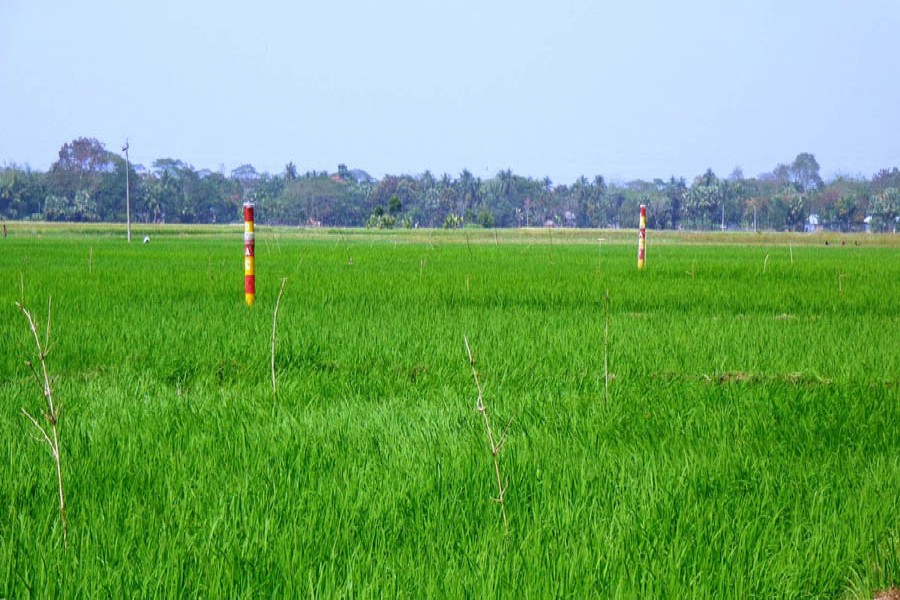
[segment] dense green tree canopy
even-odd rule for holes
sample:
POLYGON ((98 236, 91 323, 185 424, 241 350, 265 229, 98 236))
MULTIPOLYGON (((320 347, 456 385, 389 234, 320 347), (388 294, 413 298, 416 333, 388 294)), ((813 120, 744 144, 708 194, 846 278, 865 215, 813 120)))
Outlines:
POLYGON ((776 165, 771 172, 748 178, 738 166, 724 179, 709 169, 688 181, 674 176, 646 181, 609 181, 601 175, 582 176, 570 183, 555 184, 547 177, 536 179, 515 174, 510 168, 482 180, 466 168, 455 177, 448 174, 387 175, 376 181, 361 170, 338 164, 334 173, 309 169, 303 175, 292 161, 278 175, 260 172, 248 162, 227 173, 198 169, 177 158, 164 157, 153 161, 149 169, 130 164, 94 138, 82 137, 64 144, 47 173, 10 164, 0 169, 0 219, 36 219, 82 221, 123 221, 127 167, 133 217, 142 222, 227 222, 240 220, 240 205, 247 199, 256 200, 259 223, 302 226, 451 227, 465 226, 502 227, 566 226, 575 227, 636 227, 639 204, 648 206, 648 227, 655 228, 800 230, 816 226, 845 231, 869 227, 879 231, 896 231, 900 209, 900 169, 884 168, 869 179, 840 177, 824 182, 815 155, 801 152, 790 162, 776 165))

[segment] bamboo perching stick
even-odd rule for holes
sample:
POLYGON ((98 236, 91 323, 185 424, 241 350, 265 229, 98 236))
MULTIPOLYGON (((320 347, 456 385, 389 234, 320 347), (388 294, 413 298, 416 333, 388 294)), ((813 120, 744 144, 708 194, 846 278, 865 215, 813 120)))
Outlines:
POLYGON ((277 298, 273 316, 273 327, 271 343, 271 370, 273 393, 273 395, 277 401, 276 371, 275 370, 275 355, 276 343, 277 321, 278 311, 287 278, 285 276, 282 280, 280 290, 277 298))
POLYGON ((61 522, 64 547, 68 548, 67 537, 67 524, 65 510, 65 500, 61 470, 61 456, 58 431, 58 426, 60 407, 54 405, 51 383, 46 364, 46 360, 49 350, 51 327, 51 317, 52 297, 48 301, 48 313, 44 344, 42 345, 35 323, 30 312, 20 303, 16 301, 16 306, 24 315, 28 321, 30 329, 33 335, 41 368, 41 374, 38 374, 32 361, 26 361, 41 386, 44 397, 47 403, 47 410, 42 410, 41 415, 50 427, 52 438, 38 420, 22 407, 21 411, 41 433, 43 440, 49 447, 55 462, 58 486, 61 522))
POLYGON ((495 442, 486 407, 483 401, 483 391, 475 365, 475 361, 469 345, 468 339, 464 335, 464 341, 469 361, 472 371, 478 394, 476 405, 476 410, 482 414, 487 432, 492 454, 494 467, 498 488, 498 497, 494 500, 500 504, 504 526, 505 534, 508 538, 509 530, 504 500, 506 490, 503 482, 499 465, 498 455, 505 441, 506 433, 504 432, 499 441, 495 442))
POLYGON ((604 347, 604 400, 607 407, 609 403, 609 385, 608 352, 609 330, 609 317, 610 299, 609 292, 607 289, 604 297, 605 311, 604 347))

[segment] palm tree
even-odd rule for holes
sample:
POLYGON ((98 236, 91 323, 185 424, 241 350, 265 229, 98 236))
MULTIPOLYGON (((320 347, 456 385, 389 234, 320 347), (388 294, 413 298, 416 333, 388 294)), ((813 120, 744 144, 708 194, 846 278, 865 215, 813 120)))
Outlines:
POLYGON ((459 211, 461 216, 463 216, 474 207, 478 194, 479 183, 468 169, 463 169, 457 182, 457 200, 459 204, 459 211))

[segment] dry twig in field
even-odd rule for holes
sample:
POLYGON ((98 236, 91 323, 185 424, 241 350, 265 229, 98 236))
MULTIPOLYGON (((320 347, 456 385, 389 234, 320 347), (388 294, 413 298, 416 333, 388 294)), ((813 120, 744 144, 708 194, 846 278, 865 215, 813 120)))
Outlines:
POLYGON ((273 391, 273 395, 277 401, 277 392, 275 366, 276 330, 277 332, 277 320, 278 310, 286 282, 287 278, 285 276, 282 280, 280 290, 277 298, 273 316, 273 329, 271 343, 271 370, 273 391))
POLYGON ((16 302, 17 307, 27 319, 36 345, 37 353, 42 372, 38 373, 33 362, 29 360, 25 363, 30 367, 42 389, 44 397, 47 403, 47 410, 42 410, 41 415, 49 426, 50 432, 33 416, 22 407, 21 411, 41 433, 42 438, 37 439, 47 443, 55 462, 58 484, 60 511, 64 547, 68 548, 67 537, 67 524, 65 512, 65 501, 61 468, 61 457, 58 430, 58 424, 61 406, 54 405, 51 383, 46 364, 46 358, 49 352, 51 328, 51 313, 52 299, 48 299, 48 312, 44 343, 42 344, 34 321, 30 312, 21 303, 16 302))
POLYGON ((500 504, 505 533, 508 538, 509 530, 504 500, 506 490, 506 486, 503 482, 499 465, 498 455, 505 442, 506 436, 506 431, 502 434, 499 440, 495 442, 494 435, 490 423, 486 407, 483 401, 483 391, 475 365, 475 361, 467 338, 465 335, 464 340, 467 353, 472 371, 478 394, 476 405, 476 409, 482 414, 484 421, 491 449, 498 488, 498 497, 493 499, 500 504))
POLYGON ((609 381, 608 358, 609 323, 609 317, 610 299, 609 292, 607 289, 604 297, 605 311, 604 351, 604 394, 605 404, 609 405, 609 381))

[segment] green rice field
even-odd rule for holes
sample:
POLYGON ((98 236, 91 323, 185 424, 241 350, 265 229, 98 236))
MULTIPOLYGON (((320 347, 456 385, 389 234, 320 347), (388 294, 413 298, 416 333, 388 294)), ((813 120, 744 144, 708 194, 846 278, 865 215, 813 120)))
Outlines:
POLYGON ((648 234, 647 267, 637 271, 635 231, 400 231, 256 229, 257 302, 244 305, 241 227, 137 227, 129 245, 120 226, 42 227, 12 223, 0 246, 0 598, 53 597, 378 597, 867 598, 900 585, 900 241, 893 236, 648 234), (57 404, 69 547, 63 545, 54 461, 21 408, 37 416, 46 402, 26 360, 36 361, 33 337, 15 303, 24 300, 44 333, 49 297, 53 322, 47 363, 57 404), (497 460, 507 490, 500 507, 494 463, 463 338, 469 338, 495 438, 506 436, 497 460), (275 345, 276 394, 272 392, 273 311, 283 278, 275 345))

